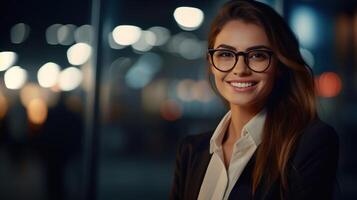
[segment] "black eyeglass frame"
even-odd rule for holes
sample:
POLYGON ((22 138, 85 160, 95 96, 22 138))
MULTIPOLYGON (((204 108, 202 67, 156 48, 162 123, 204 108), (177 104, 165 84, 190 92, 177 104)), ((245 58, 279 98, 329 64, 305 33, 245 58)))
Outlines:
POLYGON ((230 71, 234 68, 238 61, 239 56, 242 55, 245 63, 250 70, 257 73, 262 73, 264 72, 270 67, 273 54, 274 54, 272 50, 260 49, 254 49, 247 51, 239 51, 237 52, 232 50, 226 49, 208 49, 208 54, 209 54, 211 59, 210 60, 212 65, 218 70, 222 72, 228 72, 230 71), (257 71, 253 69, 250 67, 248 59, 249 59, 247 55, 251 52, 254 52, 252 51, 257 52, 255 51, 260 51, 268 53, 269 57, 269 62, 267 66, 264 70, 260 71, 257 71), (235 56, 235 62, 233 66, 227 70, 222 70, 217 67, 214 63, 213 58, 213 54, 218 51, 227 51, 233 53, 235 56))

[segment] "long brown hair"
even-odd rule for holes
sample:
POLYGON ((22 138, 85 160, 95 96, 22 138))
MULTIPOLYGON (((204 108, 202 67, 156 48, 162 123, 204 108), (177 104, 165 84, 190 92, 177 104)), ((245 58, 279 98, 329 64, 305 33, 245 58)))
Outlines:
POLYGON ((278 61, 277 67, 278 73, 272 92, 269 96, 265 106, 267 111, 267 115, 263 132, 263 138, 262 142, 258 148, 252 178, 252 193, 255 194, 259 185, 263 186, 266 193, 275 181, 279 181, 281 188, 281 196, 284 197, 284 191, 288 190, 287 174, 289 166, 288 162, 292 155, 297 142, 304 128, 308 126, 317 116, 313 74, 311 70, 305 62, 300 54, 298 42, 294 34, 281 16, 270 7, 260 2, 243 0, 233 0, 228 2, 222 7, 212 23, 208 38, 208 48, 213 48, 216 37, 222 29, 226 23, 232 20, 242 20, 248 23, 253 23, 260 26, 264 29, 278 61))

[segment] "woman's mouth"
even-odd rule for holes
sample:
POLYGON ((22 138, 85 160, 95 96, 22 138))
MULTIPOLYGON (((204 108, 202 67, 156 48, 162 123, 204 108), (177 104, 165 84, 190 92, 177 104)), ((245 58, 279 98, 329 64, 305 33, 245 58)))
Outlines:
POLYGON ((237 88, 246 88, 251 87, 257 84, 257 82, 230 82, 230 85, 237 88))

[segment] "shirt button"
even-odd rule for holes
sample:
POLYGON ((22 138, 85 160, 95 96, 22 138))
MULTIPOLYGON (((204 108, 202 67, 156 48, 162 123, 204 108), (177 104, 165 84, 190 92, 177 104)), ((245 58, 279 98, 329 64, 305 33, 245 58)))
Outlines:
POLYGON ((246 136, 248 133, 245 129, 243 132, 243 136, 246 136))

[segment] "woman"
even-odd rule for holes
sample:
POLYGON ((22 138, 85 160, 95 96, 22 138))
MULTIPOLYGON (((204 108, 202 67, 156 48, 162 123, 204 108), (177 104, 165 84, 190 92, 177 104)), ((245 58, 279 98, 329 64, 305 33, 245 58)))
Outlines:
POLYGON ((317 115, 313 77, 312 73, 299 52, 299 45, 292 31, 280 16, 271 8, 265 4, 253 1, 229 1, 223 7, 213 21, 208 40, 208 59, 210 64, 209 71, 214 79, 214 85, 220 95, 229 106, 229 110, 215 130, 211 132, 187 137, 180 143, 177 153, 174 181, 170 195, 170 199, 212 199, 216 200, 227 199, 274 199, 332 199, 338 156, 338 137, 333 128, 318 119, 317 115))

